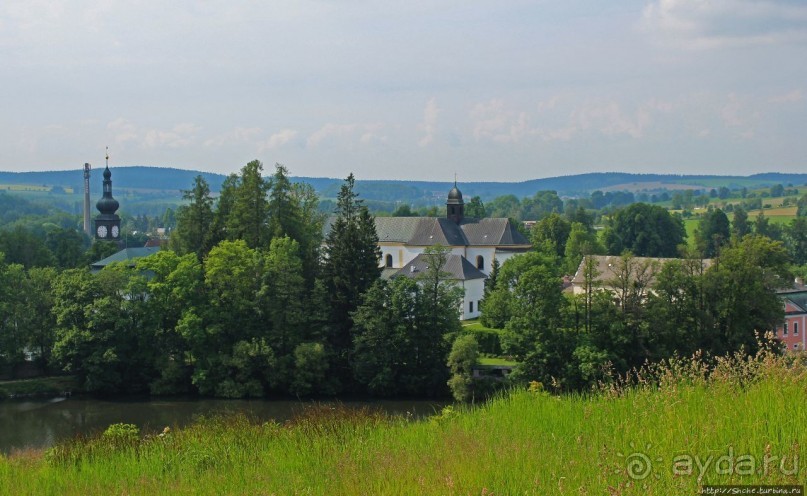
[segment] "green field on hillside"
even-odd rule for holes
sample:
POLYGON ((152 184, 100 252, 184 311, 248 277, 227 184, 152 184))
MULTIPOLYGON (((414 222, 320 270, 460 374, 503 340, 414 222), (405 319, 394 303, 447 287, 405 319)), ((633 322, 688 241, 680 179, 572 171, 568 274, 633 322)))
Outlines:
POLYGON ((29 451, 0 458, 0 492, 7 494, 362 494, 433 494, 437 495, 580 494, 645 495, 697 494, 701 484, 804 484, 806 467, 801 447, 807 446, 807 407, 803 401, 807 383, 805 363, 766 355, 762 358, 725 360, 710 370, 696 361, 680 361, 642 373, 633 386, 610 386, 588 394, 549 396, 537 384, 475 407, 446 407, 440 414, 422 421, 370 412, 327 407, 314 408, 287 424, 257 423, 243 417, 202 418, 191 428, 167 430, 162 435, 142 438, 135 427, 118 424, 99 437, 67 441, 46 452, 29 451))

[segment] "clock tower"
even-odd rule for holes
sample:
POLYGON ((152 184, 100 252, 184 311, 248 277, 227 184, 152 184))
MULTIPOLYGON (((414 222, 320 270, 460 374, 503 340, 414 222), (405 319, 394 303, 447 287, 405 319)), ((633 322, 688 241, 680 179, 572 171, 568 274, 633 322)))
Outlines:
POLYGON ((108 166, 108 153, 106 157, 107 162, 106 167, 103 173, 103 197, 97 202, 96 207, 100 213, 95 220, 95 238, 100 240, 115 241, 120 241, 120 217, 115 213, 119 207, 119 202, 112 197, 112 188, 111 173, 108 166))

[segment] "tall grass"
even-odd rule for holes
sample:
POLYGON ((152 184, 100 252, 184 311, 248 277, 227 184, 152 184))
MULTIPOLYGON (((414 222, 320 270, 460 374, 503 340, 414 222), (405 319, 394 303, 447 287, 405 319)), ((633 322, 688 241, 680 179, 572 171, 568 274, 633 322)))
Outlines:
POLYGON ((97 438, 70 440, 44 453, 23 453, 0 460, 0 490, 15 494, 306 494, 612 494, 695 494, 700 484, 804 484, 806 471, 800 456, 807 439, 807 369, 801 357, 777 357, 765 352, 755 357, 732 356, 705 365, 701 359, 675 360, 643 369, 586 394, 551 396, 538 390, 511 392, 477 407, 449 407, 424 422, 338 407, 318 407, 286 424, 254 422, 243 416, 205 418, 188 428, 142 439, 127 426, 116 426, 97 438), (687 456, 691 461, 691 474, 685 472, 687 456), (753 474, 748 474, 750 459, 755 462, 753 474))

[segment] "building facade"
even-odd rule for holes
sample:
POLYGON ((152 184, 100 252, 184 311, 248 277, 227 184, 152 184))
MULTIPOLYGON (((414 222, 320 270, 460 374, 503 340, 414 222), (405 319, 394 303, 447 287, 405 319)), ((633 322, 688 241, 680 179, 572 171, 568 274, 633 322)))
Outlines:
POLYGON ((807 325, 807 288, 799 280, 792 289, 779 291, 778 293, 783 302, 785 314, 784 321, 775 328, 775 336, 780 340, 787 351, 797 351, 807 349, 807 340, 805 337, 805 325, 807 325))
POLYGON ((375 221, 381 253, 380 265, 384 270, 384 277, 408 276, 412 277, 424 262, 423 254, 428 247, 440 245, 449 249, 449 258, 444 269, 465 293, 461 315, 462 320, 480 317, 479 304, 483 297, 485 280, 492 269, 495 260, 502 264, 510 257, 528 251, 532 245, 507 218, 478 218, 465 217, 462 194, 455 184, 449 193, 446 204, 446 216, 442 218, 420 217, 377 217, 375 221))

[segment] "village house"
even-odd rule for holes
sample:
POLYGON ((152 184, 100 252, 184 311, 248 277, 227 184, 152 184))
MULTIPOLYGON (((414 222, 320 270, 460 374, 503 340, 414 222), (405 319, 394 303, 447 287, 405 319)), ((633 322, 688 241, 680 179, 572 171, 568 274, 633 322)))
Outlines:
MULTIPOLYGON (((656 276, 664 265, 673 260, 683 260, 673 258, 631 257, 627 260, 621 256, 601 255, 590 255, 583 258, 571 282, 570 291, 574 294, 584 294, 586 290, 586 265, 588 260, 593 261, 592 289, 603 290, 608 290, 617 295, 628 288, 641 290, 645 292, 651 291, 656 281, 656 276)), ((711 267, 712 259, 702 259, 700 260, 689 260, 696 266, 700 262, 699 270, 704 271, 711 267)))
POLYGON ((777 292, 782 299, 784 307, 785 315, 784 321, 775 328, 775 336, 783 343, 784 347, 787 351, 795 351, 807 349, 807 341, 805 338, 805 325, 807 325, 807 288, 801 279, 796 279, 794 286, 792 288, 781 290, 777 292))

